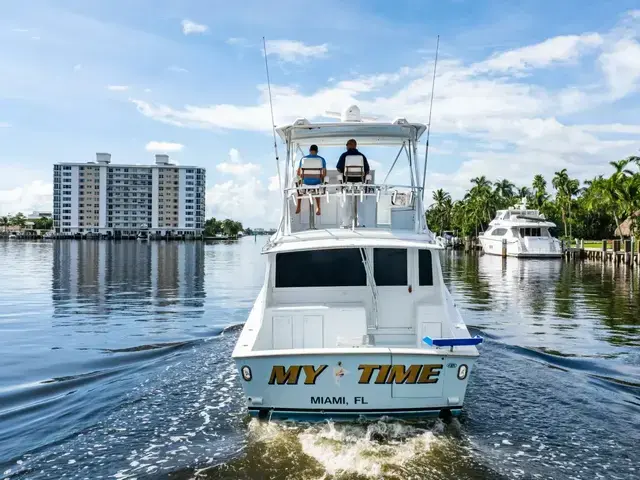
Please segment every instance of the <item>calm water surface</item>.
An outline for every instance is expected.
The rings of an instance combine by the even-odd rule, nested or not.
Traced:
[[[230,358],[239,329],[227,327],[243,323],[263,280],[262,242],[250,238],[231,244],[104,242],[0,242],[0,478],[272,479],[369,478],[498,479],[521,478],[595,479],[636,479],[640,474],[640,297],[638,273],[594,263],[569,264],[558,261],[522,261],[451,253],[443,257],[444,275],[472,332],[485,336],[479,363],[471,378],[464,414],[459,421],[406,423],[392,420],[358,424],[269,424],[246,420],[239,383]]]

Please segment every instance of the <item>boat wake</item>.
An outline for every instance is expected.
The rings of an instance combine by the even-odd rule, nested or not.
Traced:
[[[455,419],[448,423],[439,420],[428,422],[412,423],[386,419],[364,423],[332,423],[305,424],[289,422],[265,422],[254,419],[249,422],[247,445],[243,456],[235,461],[196,472],[196,478],[224,478],[230,474],[248,478],[256,471],[270,478],[422,478],[428,470],[436,475],[431,478],[446,478],[447,464],[455,457],[455,465],[472,462],[468,442],[457,439],[460,427]]]
[[[310,427],[299,433],[298,436],[303,452],[321,464],[327,474],[334,475],[353,473],[374,478],[393,471],[399,473],[404,470],[405,465],[418,455],[425,455],[438,440],[433,430],[395,422],[391,423],[379,421],[368,425],[338,425],[330,423],[317,427]],[[437,424],[433,426],[437,431],[441,429],[441,425]]]

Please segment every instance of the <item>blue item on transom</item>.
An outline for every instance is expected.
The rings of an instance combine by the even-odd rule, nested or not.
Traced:
[[[428,336],[424,337],[423,340],[425,343],[431,346],[441,346],[445,347],[450,346],[450,347],[457,346],[474,346],[479,344],[483,342],[483,338],[477,335],[470,338],[432,338]]]

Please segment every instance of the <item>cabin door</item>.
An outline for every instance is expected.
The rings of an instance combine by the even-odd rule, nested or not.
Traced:
[[[412,331],[414,324],[412,295],[409,291],[410,281],[413,270],[407,249],[380,248],[373,251],[374,276],[378,293],[378,329],[407,329],[407,334]]]

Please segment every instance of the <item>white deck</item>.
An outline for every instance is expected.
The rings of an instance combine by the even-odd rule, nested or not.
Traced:
[[[395,231],[383,228],[363,228],[353,229],[331,228],[300,231],[279,237],[266,245],[262,253],[275,253],[300,250],[327,249],[355,247],[360,248],[408,248],[442,250],[443,246],[435,243],[431,234],[417,234],[410,231]]]

